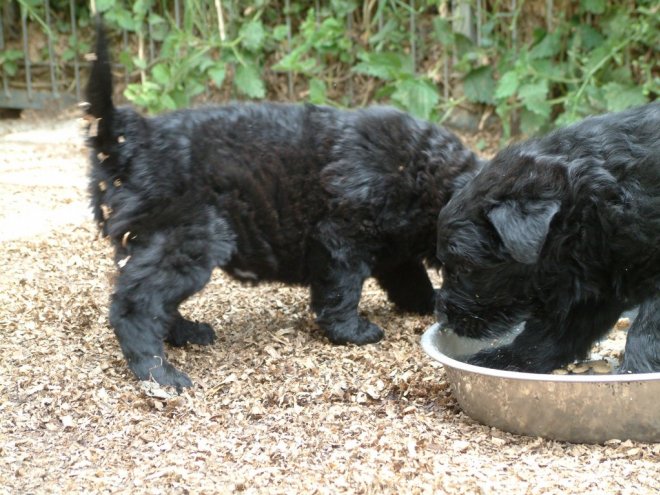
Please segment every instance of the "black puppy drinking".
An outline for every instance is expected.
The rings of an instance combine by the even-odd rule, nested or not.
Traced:
[[[660,371],[660,102],[627,111],[589,118],[571,126],[501,151],[444,208],[438,218],[438,256],[443,265],[443,285],[437,300],[437,316],[460,335],[479,337],[501,334],[523,320],[525,329],[510,345],[478,352],[469,362],[486,367],[544,373],[586,356],[591,344],[610,329],[623,310],[642,303],[641,312],[628,334],[623,370],[631,372]]]
[[[242,104],[177,112],[146,119],[130,108],[115,108],[112,99],[112,79],[105,38],[99,27],[96,57],[87,88],[91,172],[90,189],[95,217],[114,244],[118,269],[109,318],[131,371],[140,379],[152,378],[163,385],[191,386],[189,378],[166,361],[162,341],[175,345],[211,343],[216,335],[209,325],[185,320],[177,309],[181,302],[203,288],[216,266],[237,278],[253,282],[274,281],[310,286],[312,308],[321,327],[332,342],[364,344],[381,340],[383,331],[357,313],[363,281],[373,275],[400,310],[431,314],[435,296],[423,262],[435,260],[435,224],[439,210],[476,167],[479,161],[452,133],[389,108],[372,108],[351,112],[310,105]]]

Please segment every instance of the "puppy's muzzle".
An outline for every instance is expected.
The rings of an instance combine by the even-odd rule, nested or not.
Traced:
[[[438,322],[441,326],[445,326],[448,324],[448,320],[447,309],[446,304],[441,292],[436,292],[435,309],[435,315]]]

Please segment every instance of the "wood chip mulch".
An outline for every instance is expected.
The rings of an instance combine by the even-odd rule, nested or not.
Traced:
[[[168,348],[168,356],[177,367],[189,373],[196,386],[180,395],[152,384],[137,382],[128,371],[106,316],[113,270],[109,245],[98,237],[86,207],[85,188],[86,154],[71,118],[0,126],[0,233],[2,237],[0,285],[0,493],[128,493],[135,494],[210,493],[301,493],[630,494],[659,493],[660,446],[613,440],[604,445],[578,445],[513,435],[477,423],[463,414],[451,396],[442,368],[424,355],[419,344],[420,335],[434,319],[396,314],[376,284],[368,282],[360,309],[387,331],[384,342],[363,347],[331,345],[313,324],[306,290],[273,284],[250,287],[233,282],[218,271],[204,291],[185,304],[182,311],[190,317],[212,323],[219,337],[211,347]],[[35,228],[26,218],[43,219]]]

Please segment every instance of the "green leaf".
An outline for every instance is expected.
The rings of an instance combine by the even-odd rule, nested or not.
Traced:
[[[195,68],[197,73],[204,73],[211,67],[216,66],[216,61],[207,55],[207,51],[203,51],[198,53],[196,57],[191,60],[191,64],[194,71]]]
[[[18,70],[18,66],[15,62],[8,60],[3,63],[3,68],[7,75],[11,77],[15,76]]]
[[[164,18],[153,12],[150,12],[148,22],[151,28],[151,38],[155,41],[163,41],[166,37],[169,31],[169,26],[167,22]]]
[[[158,63],[151,69],[151,74],[155,82],[163,86],[167,86],[171,80],[171,76],[169,68],[163,63]]]
[[[256,98],[260,99],[265,97],[266,92],[264,83],[260,76],[259,69],[253,64],[247,64],[245,65],[239,65],[236,69],[234,80],[234,86],[239,92],[251,98]]]
[[[547,58],[556,56],[561,50],[561,32],[554,32],[556,33],[546,34],[540,42],[533,46],[529,53],[530,59]]]
[[[549,89],[547,80],[541,80],[536,82],[526,84],[520,87],[518,91],[518,95],[526,109],[546,119],[550,117],[552,108],[550,103],[547,100],[547,96]]]
[[[639,27],[638,23],[639,21],[634,19],[629,15],[627,10],[621,9],[615,10],[615,15],[610,15],[603,19],[602,24],[602,32],[606,35],[608,40],[622,40],[629,39]],[[656,28],[652,31],[658,33]],[[654,17],[657,19],[657,12]],[[657,40],[657,35],[655,37]]]
[[[432,82],[424,79],[410,77],[397,82],[395,91],[391,98],[416,117],[428,120],[435,109],[439,101],[439,95],[438,90]]]
[[[146,81],[142,84],[129,84],[125,90],[124,94],[128,100],[141,107],[147,108],[150,113],[158,112],[164,109],[163,104],[167,96],[162,94],[162,88],[156,83],[150,81]]]
[[[369,45],[375,49],[378,52],[382,51],[384,45],[389,46],[396,46],[405,39],[407,39],[404,32],[401,31],[395,19],[389,18],[385,24],[374,33],[369,39]]]
[[[274,29],[272,33],[272,37],[277,41],[283,41],[287,39],[288,35],[288,27],[285,25],[279,25],[274,28]]]
[[[263,47],[265,36],[264,26],[260,20],[252,20],[242,26],[238,35],[242,37],[241,45],[249,51],[254,52],[258,52]]]
[[[163,108],[169,109],[173,109],[187,107],[189,104],[189,97],[187,91],[182,89],[178,89],[171,92],[167,95],[167,99],[162,102]]]
[[[558,116],[556,120],[554,121],[554,125],[561,127],[566,126],[578,121],[582,118],[579,114],[573,114],[568,111]]]
[[[497,83],[495,92],[494,97],[499,100],[508,98],[513,95],[516,91],[519,85],[518,74],[515,70],[504,73]]]
[[[146,70],[147,66],[147,61],[144,59],[142,59],[137,56],[133,56],[132,58],[132,62],[134,66],[141,70]]]
[[[411,69],[408,61],[404,60],[401,54],[392,52],[374,53],[364,52],[357,55],[362,61],[355,65],[352,70],[358,73],[364,74],[384,80],[393,80],[404,74],[411,75]]]
[[[224,64],[218,62],[217,64],[207,70],[207,73],[217,88],[221,87],[224,81],[226,74],[226,68]]]
[[[605,93],[608,111],[620,111],[630,107],[641,105],[647,103],[648,99],[643,93],[643,89],[641,86],[629,85],[624,85],[614,82],[610,82],[603,87]]]
[[[473,102],[490,104],[494,103],[494,88],[493,69],[489,66],[484,66],[471,70],[463,80],[464,86],[464,92],[467,99]]]
[[[97,12],[102,13],[114,8],[116,3],[116,0],[96,0],[95,4],[96,6]]]
[[[136,0],[133,4],[132,9],[138,18],[144,18],[149,10],[153,4],[153,0]]]
[[[450,21],[441,17],[437,16],[433,18],[433,33],[438,42],[442,45],[451,46],[454,42],[454,32],[451,25]]]
[[[566,74],[566,65],[562,62],[556,61],[549,59],[544,58],[540,59],[535,59],[530,61],[528,65],[536,74],[537,79],[547,79],[551,82],[557,78],[563,78]]]
[[[580,0],[580,5],[583,11],[588,12],[595,14],[602,14],[605,12],[606,4],[605,0]]]
[[[115,22],[117,23],[120,28],[125,30],[134,32],[138,30],[139,24],[132,16],[130,12],[125,10],[113,10],[114,14],[115,15],[111,16],[108,12],[108,18],[112,17]]]
[[[533,99],[524,101],[524,108],[533,113],[545,119],[549,119],[552,111],[552,106],[548,101],[544,100],[539,100]]]
[[[600,67],[602,70],[602,62],[610,57],[611,48],[607,46],[601,45],[590,52],[584,64],[584,72],[588,73],[595,69],[596,67]]]
[[[548,118],[531,111],[522,108],[520,115],[520,129],[522,133],[528,136],[536,134],[548,123]]]
[[[122,50],[119,54],[119,57],[118,57],[120,64],[130,71],[134,68],[132,53],[126,50]]]
[[[163,94],[160,99],[161,109],[168,110],[175,110],[177,107],[177,105],[173,98],[168,94]]]
[[[7,49],[7,50],[0,52],[0,63],[2,63],[6,60],[18,60],[22,58],[23,58],[23,53],[21,50],[11,49]]]
[[[198,95],[202,93],[207,87],[199,81],[194,79],[189,79],[185,85],[185,89],[186,95],[188,99],[193,98]]]
[[[316,61],[312,58],[303,58],[306,54],[308,47],[304,46],[300,46],[284,57],[278,62],[272,66],[272,70],[285,72],[288,71],[296,72],[304,74],[309,74],[313,73],[316,66]]]
[[[338,16],[345,16],[349,14],[354,11],[357,7],[357,2],[350,0],[331,0],[331,6],[334,13]]]
[[[518,93],[519,97],[524,101],[541,99],[545,99],[547,95],[548,91],[548,82],[545,80],[541,80],[539,81],[525,84],[520,87]]]
[[[326,86],[323,80],[315,78],[311,78],[309,82],[309,100],[313,103],[318,104],[322,104],[326,103],[327,99],[326,92]]]
[[[585,49],[590,50],[595,48],[603,43],[604,43],[605,39],[603,35],[593,27],[589,25],[583,24],[578,26],[576,30]]]

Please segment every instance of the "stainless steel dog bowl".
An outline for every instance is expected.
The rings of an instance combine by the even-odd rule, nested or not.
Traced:
[[[479,422],[514,433],[578,443],[601,443],[613,439],[647,442],[660,442],[660,373],[617,375],[551,375],[504,371],[474,366],[458,360],[475,352],[486,345],[498,345],[504,342],[491,342],[459,337],[435,324],[428,328],[422,337],[421,343],[425,352],[443,365],[454,395],[464,412]]]

